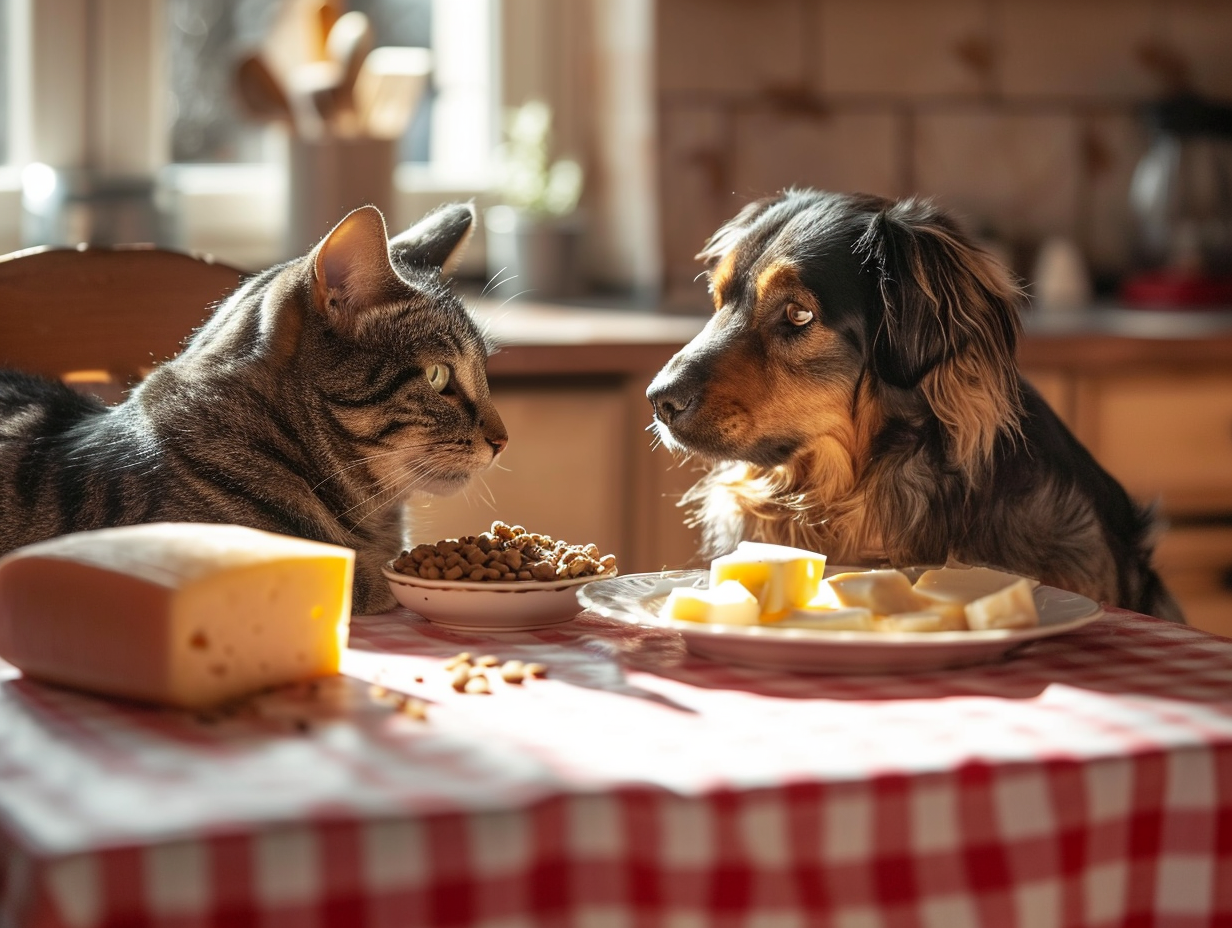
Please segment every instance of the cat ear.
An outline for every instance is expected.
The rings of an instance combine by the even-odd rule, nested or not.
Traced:
[[[384,219],[377,208],[365,206],[352,211],[321,241],[312,254],[317,305],[328,315],[352,315],[364,307],[380,303],[394,296],[403,285],[390,263]]]
[[[475,209],[472,203],[455,203],[442,206],[390,241],[389,246],[390,254],[395,263],[409,267],[436,269],[443,275],[453,270],[465,249],[475,225]]]

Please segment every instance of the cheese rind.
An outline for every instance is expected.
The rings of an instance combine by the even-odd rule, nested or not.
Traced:
[[[828,579],[829,585],[843,606],[865,608],[878,615],[917,611],[924,605],[915,593],[907,576],[899,571],[891,569],[882,569],[838,574]]]
[[[354,560],[353,550],[236,526],[188,523],[157,523],[65,535],[19,549],[0,559],[0,656],[34,678],[110,695],[185,708],[203,708],[274,685],[337,673],[349,626]]]
[[[757,599],[741,584],[734,580],[726,580],[712,588],[706,589],[679,587],[670,590],[662,614],[677,621],[739,625],[756,625],[759,620],[760,609]]]
[[[824,573],[826,561],[825,555],[788,546],[741,541],[733,553],[713,559],[710,570],[710,585],[713,589],[726,580],[737,580],[758,599],[762,621],[775,622],[793,609],[803,607],[816,596]]]

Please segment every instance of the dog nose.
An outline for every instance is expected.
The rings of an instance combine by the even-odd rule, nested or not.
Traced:
[[[693,396],[659,388],[658,390],[652,385],[647,394],[658,418],[667,425],[671,425],[675,419],[688,410],[693,402]]]

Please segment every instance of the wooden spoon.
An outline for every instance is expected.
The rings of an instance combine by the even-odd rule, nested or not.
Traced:
[[[260,121],[292,122],[292,110],[285,88],[258,54],[249,54],[240,59],[234,75],[234,80],[240,101],[249,116]]]
[[[326,43],[326,57],[340,68],[341,76],[335,103],[341,129],[351,135],[358,131],[354,93],[355,86],[363,63],[373,47],[373,33],[369,19],[363,12],[351,11],[340,16],[329,31]]]
[[[365,133],[373,138],[397,139],[405,132],[426,88],[431,71],[431,52],[426,48],[384,46],[373,49],[364,59],[355,85],[354,98],[360,121]]]

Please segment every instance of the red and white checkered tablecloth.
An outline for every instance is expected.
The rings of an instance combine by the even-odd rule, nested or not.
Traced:
[[[24,926],[544,926],[768,925],[852,928],[1232,925],[1232,641],[1120,611],[1074,633],[1032,643],[1004,662],[962,670],[877,677],[825,677],[737,668],[690,656],[675,634],[587,616],[553,630],[486,637],[451,634],[401,612],[354,620],[346,677],[266,694],[236,713],[207,717],[120,704],[6,675],[0,686],[0,926]],[[469,696],[451,690],[443,661],[463,650],[546,663],[550,677]],[[365,681],[377,680],[431,702],[426,721],[398,712]]]

